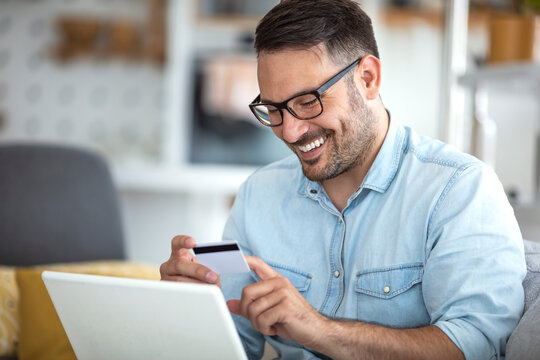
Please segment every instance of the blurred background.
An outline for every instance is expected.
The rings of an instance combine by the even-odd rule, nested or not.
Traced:
[[[270,130],[259,126],[246,105],[258,94],[253,35],[258,20],[279,1],[269,0],[0,0],[0,143],[40,142],[66,144],[95,150],[108,159],[121,198],[129,259],[161,263],[169,257],[170,239],[177,234],[191,234],[201,242],[218,241],[237,188],[254,169],[290,154]],[[383,1],[360,1],[373,20],[383,66],[382,98],[393,117],[423,134],[445,141],[486,161],[498,174],[513,205],[525,238],[540,241],[540,208],[538,201],[540,178],[540,64],[539,1],[486,0],[482,1],[405,0]]]

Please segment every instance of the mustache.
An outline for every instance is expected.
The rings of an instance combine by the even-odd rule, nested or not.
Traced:
[[[324,130],[320,129],[322,130],[308,132],[302,135],[298,140],[293,143],[286,142],[288,145],[293,146],[300,146],[311,143],[312,142],[322,137],[326,138],[331,135],[332,131]]]

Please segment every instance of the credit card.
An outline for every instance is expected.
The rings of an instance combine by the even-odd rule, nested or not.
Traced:
[[[221,242],[205,243],[201,244],[192,249],[199,263],[209,268],[218,274],[227,274],[249,272],[250,270],[241,250],[236,241],[219,241]]]

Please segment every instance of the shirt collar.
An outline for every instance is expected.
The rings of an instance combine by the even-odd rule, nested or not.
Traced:
[[[362,188],[368,188],[378,192],[383,193],[387,190],[396,175],[403,151],[405,136],[405,132],[402,126],[398,121],[391,119],[389,113],[389,127],[384,141],[375,159],[362,184],[356,193],[351,196],[351,200],[355,198]],[[325,190],[319,182],[311,181],[302,174],[299,188],[298,190],[299,194],[315,199]]]
[[[383,193],[388,189],[396,174],[402,157],[405,137],[405,132],[400,123],[393,119],[392,120],[389,114],[389,127],[384,142],[364,180],[361,188],[368,188]]]

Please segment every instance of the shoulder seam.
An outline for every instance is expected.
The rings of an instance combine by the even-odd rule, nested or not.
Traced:
[[[459,177],[468,169],[476,165],[481,166],[481,163],[477,162],[469,162],[458,167],[452,176],[443,190],[429,218],[427,229],[427,238],[429,238],[431,234],[432,228],[432,223],[447,195]]]
[[[293,169],[297,166],[294,162],[290,162],[286,161],[291,157],[289,156],[285,158],[272,163],[264,166],[260,167],[254,171],[252,175],[257,173],[260,172],[277,169]]]
[[[279,169],[287,170],[294,169],[294,164],[286,165],[287,166],[280,165],[277,167],[279,162],[283,162],[284,159],[277,162],[272,163],[258,168],[251,173],[246,180],[247,181],[251,180],[256,174],[272,170]]]
[[[436,158],[430,157],[426,157],[421,154],[413,147],[407,146],[405,153],[411,153],[419,160],[425,163],[431,163],[443,166],[456,168],[467,167],[476,163],[476,161],[470,161],[463,164],[454,161],[448,160],[444,160]]]

